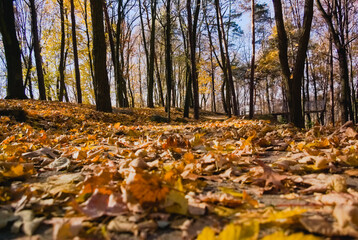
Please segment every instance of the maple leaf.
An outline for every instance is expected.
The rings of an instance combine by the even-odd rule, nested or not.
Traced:
[[[270,167],[266,165],[263,161],[259,160],[255,160],[256,163],[262,167],[264,172],[262,174],[259,178],[255,179],[254,182],[259,183],[262,181],[266,182],[265,183],[265,190],[268,191],[274,188],[274,189],[279,190],[284,188],[283,184],[280,182],[288,177],[284,175],[282,175],[276,172]]]

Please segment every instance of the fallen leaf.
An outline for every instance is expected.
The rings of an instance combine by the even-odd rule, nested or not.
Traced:
[[[104,215],[111,216],[116,216],[124,213],[128,211],[126,204],[122,201],[122,197],[120,194],[114,193],[107,191],[104,192],[99,189],[96,189],[92,196],[84,203],[80,206],[76,208],[81,212],[87,216],[91,218],[96,218],[100,217]]]
[[[280,190],[284,188],[283,184],[280,182],[287,178],[287,176],[283,175],[282,175],[276,172],[270,167],[266,165],[263,161],[259,160],[255,160],[256,163],[260,165],[263,169],[264,171],[262,175],[253,181],[258,183],[261,181],[260,180],[265,182],[265,190],[269,190],[273,188],[277,190]]]
[[[308,232],[320,234],[324,236],[330,237],[339,236],[347,236],[355,238],[358,238],[358,231],[350,225],[347,225],[343,227],[338,224],[337,222],[333,222],[328,220],[322,216],[318,215],[313,216],[301,217],[300,220],[301,223]]]
[[[124,197],[125,201],[131,201],[130,194],[137,201],[141,204],[152,204],[162,202],[166,197],[169,191],[168,187],[163,186],[161,179],[157,175],[144,173],[132,173],[126,180],[126,184],[124,188],[126,196]]]
[[[197,240],[214,240],[216,239],[215,235],[215,231],[211,228],[209,227],[205,227],[197,237]]]
[[[46,221],[46,223],[54,225],[53,226],[53,232],[52,236],[54,240],[61,240],[72,239],[78,236],[79,233],[83,227],[83,222],[88,218],[82,217],[75,217],[71,218],[53,218],[50,220]]]
[[[71,162],[68,158],[62,157],[55,159],[53,162],[48,165],[48,167],[57,171],[64,170],[68,168],[70,166]]]
[[[188,211],[188,201],[183,193],[176,190],[172,190],[167,194],[166,199],[164,204],[165,208],[165,211],[169,213],[175,213],[183,215],[186,215]]]

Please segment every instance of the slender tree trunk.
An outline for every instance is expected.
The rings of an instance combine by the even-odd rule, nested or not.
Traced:
[[[77,95],[77,101],[78,103],[82,103],[82,95],[81,84],[80,73],[78,55],[77,45],[76,30],[76,26],[75,11],[74,0],[70,0],[71,8],[71,12],[72,38],[73,48],[74,60],[75,72],[75,76]]]
[[[139,89],[140,97],[139,95],[140,101],[140,107],[143,107],[144,105],[143,97],[142,84],[142,80],[141,63],[141,55],[139,55],[138,62],[138,73],[139,85]],[[140,45],[139,46],[139,53],[141,52]]]
[[[166,2],[166,17],[165,38],[165,53],[166,71],[166,75],[167,95],[167,101],[166,103],[167,117],[170,122],[170,115],[171,101],[172,79],[172,69],[171,48],[171,2],[172,1],[168,0]]]
[[[339,48],[338,50],[337,48],[338,55],[339,67],[340,71],[340,75],[342,78],[341,84],[342,90],[342,94],[340,103],[341,105],[342,111],[341,120],[345,122],[349,120],[353,120],[354,119],[354,115],[353,113],[351,100],[350,93],[351,92],[349,82],[349,75],[347,57],[346,49],[344,48]]]
[[[117,25],[116,34],[115,57],[115,62],[114,66],[115,70],[116,88],[117,100],[117,104],[121,107],[128,107],[128,99],[126,93],[127,91],[125,82],[123,74],[124,70],[124,65],[123,67],[124,61],[123,44],[124,44],[122,40],[123,32],[123,27],[124,15],[123,2],[124,1],[120,0],[118,2],[118,14]]]
[[[58,1],[60,8],[61,29],[61,34],[60,53],[59,73],[59,92],[58,99],[59,101],[63,101],[63,99],[65,88],[64,72],[65,70],[65,45],[65,28],[64,9],[64,4],[63,0],[58,0]]]
[[[251,0],[251,21],[252,41],[252,45],[251,43],[252,49],[251,67],[250,78],[250,97],[249,114],[249,118],[252,119],[254,115],[254,98],[255,78],[255,0]]]
[[[307,109],[304,105],[303,107],[303,112],[307,111],[307,114],[308,122],[310,122],[312,121],[311,116],[311,110],[310,93],[309,86],[310,82],[309,75],[309,70],[308,59],[306,59],[306,98],[303,102],[305,106],[306,102],[307,104]],[[304,88],[305,87],[303,83],[303,90]]]
[[[199,119],[199,95],[198,78],[198,74],[196,64],[196,34],[198,18],[200,7],[200,0],[196,0],[196,5],[194,15],[194,23],[192,19],[191,8],[191,0],[187,0],[187,5],[186,3],[188,18],[188,32],[189,42],[191,70],[192,82],[193,86],[194,104],[194,117],[195,119]]]
[[[107,70],[106,65],[106,48],[104,31],[103,18],[103,0],[90,0],[91,8],[92,21],[93,31],[93,48],[94,66],[95,86],[97,98],[96,99],[96,109],[99,111],[112,112],[111,102],[110,95],[110,88],[108,80]]]
[[[108,36],[110,49],[111,55],[111,59],[112,61],[115,74],[114,73],[115,78],[116,88],[116,94],[117,100],[116,98],[117,107],[122,107],[121,103],[122,103],[123,100],[120,100],[121,96],[121,88],[119,82],[119,77],[117,73],[118,72],[117,60],[116,49],[114,40],[113,35],[113,31],[109,17],[107,5],[105,0],[104,1],[104,14],[106,26],[106,28]]]
[[[219,4],[219,0],[215,0],[215,3],[217,15],[219,23],[218,24],[218,28],[221,28],[222,36],[222,40],[224,47],[225,58],[226,62],[227,80],[227,97],[231,100],[227,102],[232,104],[233,113],[236,117],[237,116],[239,115],[238,111],[238,107],[235,88],[233,80],[232,72],[231,63],[229,52],[227,39],[226,36],[225,31],[222,14],[221,13],[221,9]]]
[[[189,59],[190,59],[189,55],[189,45],[188,40],[185,33],[188,33],[188,31],[185,31],[184,21],[180,13],[180,11],[178,8],[179,12],[179,20],[181,32],[182,33],[184,50],[186,58],[185,65],[185,84],[184,82],[185,88],[184,107],[183,116],[188,118],[189,116],[190,105],[192,97],[192,87],[191,89],[192,83],[191,72],[190,68]]]
[[[336,2],[328,6],[328,11],[325,10],[322,5],[320,0],[317,0],[317,5],[323,17],[327,24],[332,37],[333,42],[337,51],[338,56],[340,76],[341,88],[341,96],[340,100],[341,112],[341,119],[343,123],[350,120],[354,121],[354,116],[351,99],[351,95],[349,81],[348,59],[347,54],[347,41],[345,33],[344,24],[345,20],[344,17],[348,17],[343,12],[344,10],[341,5]]]
[[[217,28],[219,40],[219,44],[222,62],[222,67],[224,79],[224,81],[222,89],[223,96],[223,100],[225,99],[224,109],[228,116],[231,117],[231,105],[230,96],[231,96],[228,85],[229,80],[227,60],[223,45],[223,41],[222,40],[225,34],[222,31],[221,24],[220,13],[219,9],[220,11],[219,1],[215,0],[216,14]],[[224,83],[226,87],[226,96],[224,93]]]
[[[335,111],[334,92],[334,74],[333,59],[334,61],[333,54],[333,43],[332,36],[330,36],[329,41],[329,63],[330,75],[329,73],[330,83],[331,101],[331,121],[334,127],[335,123]]]
[[[27,84],[29,88],[29,90],[30,98],[32,99],[34,98],[32,88],[31,74],[32,64],[32,56],[33,48],[33,44],[32,44],[29,50],[29,56],[27,64],[26,74],[24,87],[26,88]]]
[[[86,31],[85,30],[86,34],[87,41],[86,41],[88,56],[90,68],[90,70],[92,81],[94,88],[94,92],[96,93],[95,85],[95,81],[94,74],[93,65],[92,56],[90,48],[90,39],[88,23],[88,19],[87,4],[87,0],[84,0],[84,16]],[[95,102],[97,102],[96,95],[95,93]]]
[[[163,92],[162,83],[160,74],[160,70],[158,64],[158,62],[156,54],[155,55],[155,66],[156,70],[155,71],[157,80],[158,92],[159,97],[160,101],[160,104],[163,108],[165,105],[165,104]]]
[[[268,76],[265,77],[266,83],[266,100],[268,108],[268,113],[271,114],[272,112],[271,105],[270,96],[269,89],[269,85]]]
[[[153,96],[154,84],[154,71],[155,51],[155,24],[156,16],[157,0],[152,0],[151,3],[151,18],[152,16],[151,23],[150,46],[149,67],[148,85],[147,90],[148,88],[147,97],[147,106],[151,108],[155,107],[154,106]]]
[[[143,44],[145,53],[146,65],[146,76],[148,80],[149,74],[149,55],[146,38],[145,35],[144,21],[143,18],[142,5],[141,0],[138,0],[139,6],[139,14],[141,26],[141,31]],[[141,99],[142,97],[142,92],[141,94]],[[140,89],[141,91],[143,90],[141,89]],[[148,81],[147,82],[148,84]]]
[[[46,100],[46,93],[42,63],[41,49],[40,44],[37,22],[37,12],[35,4],[35,0],[29,0],[30,5],[29,5],[31,13],[31,30],[33,38],[34,48],[36,66],[38,81],[39,91],[41,101],[42,100]]]
[[[215,89],[215,69],[213,59],[213,50],[211,45],[210,47],[210,54],[211,72],[211,110],[212,112],[216,112],[216,106]]]

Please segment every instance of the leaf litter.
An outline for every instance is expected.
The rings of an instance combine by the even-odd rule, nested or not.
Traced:
[[[264,120],[246,120],[238,118],[223,119],[219,121],[205,119],[206,112],[200,121],[182,119],[180,110],[174,110],[172,123],[153,121],[153,116],[166,116],[163,109],[132,109],[126,112],[116,108],[112,114],[96,112],[92,106],[56,102],[0,100],[0,108],[23,108],[27,114],[26,122],[17,122],[13,116],[0,116],[0,238],[20,238],[24,236],[35,236],[40,239],[67,239],[76,237],[98,239],[183,239],[311,239],[349,237],[358,238],[358,139],[357,126],[350,122],[338,127],[314,125],[310,130],[300,130],[289,124],[277,124]]]

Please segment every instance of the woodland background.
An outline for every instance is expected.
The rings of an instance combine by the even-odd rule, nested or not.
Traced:
[[[160,106],[184,108],[184,116],[189,116],[189,108],[194,107],[194,117],[198,119],[199,109],[224,112],[228,115],[244,115],[280,113],[298,126],[310,125],[318,120],[321,124],[358,119],[356,101],[358,84],[356,68],[357,4],[354,0],[327,1],[301,1],[297,0],[281,1],[265,1],[220,1],[198,0],[194,1],[124,0],[115,1],[106,0],[101,11],[101,3],[84,0],[43,0],[13,1],[16,32],[21,51],[22,78],[27,98],[96,104],[95,88],[103,88],[103,84],[96,86],[93,50],[94,38],[93,33],[94,25],[101,25],[106,37],[98,48],[105,54],[102,61],[106,62],[104,75],[108,76],[109,88],[100,99],[118,107],[149,107]],[[4,47],[0,44],[0,97],[6,97],[7,75]],[[300,50],[300,41],[307,27],[304,20],[310,10],[313,23],[308,30],[309,41],[307,51]],[[275,18],[278,9],[282,10],[286,38],[278,33]],[[290,86],[289,82],[297,81],[294,73],[299,53],[304,55],[300,65],[298,85]],[[283,69],[279,56],[279,48],[286,49],[288,72]],[[292,115],[292,109],[298,109],[289,104],[292,98],[300,102],[298,119]],[[284,48],[277,39],[287,40]]]

